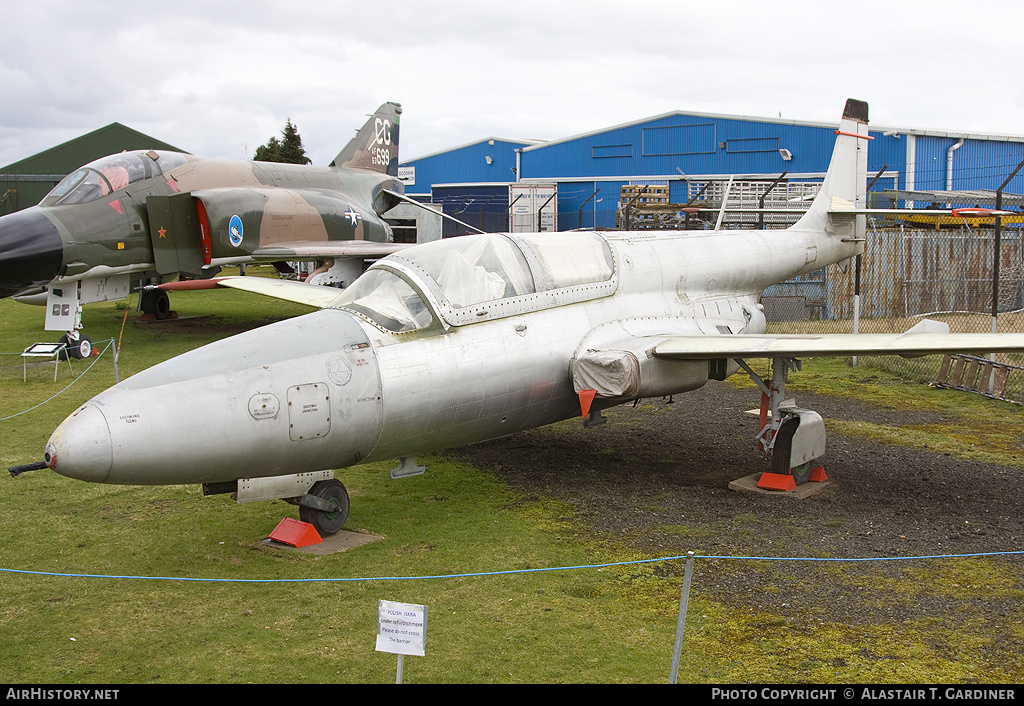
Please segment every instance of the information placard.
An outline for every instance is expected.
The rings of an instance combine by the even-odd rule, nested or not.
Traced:
[[[427,606],[379,600],[376,650],[395,654],[424,656],[427,619]]]

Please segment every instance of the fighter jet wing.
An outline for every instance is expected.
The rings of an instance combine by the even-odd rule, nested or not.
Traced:
[[[200,280],[191,280],[161,284],[158,288],[171,291],[206,289],[213,289],[219,287],[227,287],[239,289],[318,308],[328,307],[340,294],[340,290],[336,288],[302,283],[294,280],[284,280],[250,276],[235,276]]]
[[[1019,351],[1024,350],[1024,333],[951,333],[917,332],[913,330],[900,334],[746,335],[696,336],[673,337],[655,347],[655,355],[662,357],[680,359],[811,357],[866,355],[899,355],[905,357],[918,357],[929,354],[952,353],[985,353]]]
[[[383,257],[411,246],[413,244],[352,240],[330,240],[326,241],[305,241],[285,242],[257,247],[252,254],[253,260],[265,262],[335,258],[356,258],[369,259]]]

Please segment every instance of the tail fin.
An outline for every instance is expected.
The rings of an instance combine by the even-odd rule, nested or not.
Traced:
[[[352,141],[335,157],[330,166],[334,167],[366,169],[397,177],[399,137],[399,121],[402,110],[399,104],[390,102],[382,105],[360,130]]]
[[[808,211],[793,228],[803,229],[823,229],[829,225],[830,216],[845,209],[864,209],[866,203],[867,142],[871,139],[868,135],[868,103],[859,100],[847,99],[842,120],[836,134],[836,142],[828,170],[820,189]]]

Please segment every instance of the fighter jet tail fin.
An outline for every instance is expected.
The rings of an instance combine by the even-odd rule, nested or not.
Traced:
[[[400,115],[402,110],[398,103],[389,102],[382,105],[358,132],[351,142],[335,157],[330,166],[342,168],[358,168],[383,173],[397,177]]]

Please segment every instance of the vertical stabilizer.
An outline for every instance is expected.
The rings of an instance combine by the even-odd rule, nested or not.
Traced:
[[[866,202],[867,143],[871,139],[868,135],[868,103],[848,98],[839,128],[835,131],[836,141],[829,167],[820,189],[808,212],[798,222],[793,228],[821,230],[844,223],[849,224],[859,221],[857,228],[862,235],[864,216],[840,216],[842,210],[865,209]]]
[[[355,137],[335,158],[329,166],[335,167],[363,169],[382,173],[397,177],[399,138],[399,123],[402,110],[399,104],[390,102],[382,105],[360,130]]]

